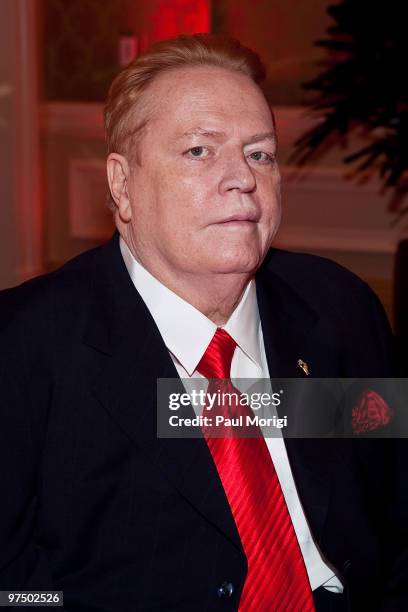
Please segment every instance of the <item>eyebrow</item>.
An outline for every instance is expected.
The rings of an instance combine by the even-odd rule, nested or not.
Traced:
[[[196,127],[183,133],[180,137],[198,136],[202,136],[215,139],[216,140],[221,140],[226,138],[226,133],[221,131],[209,130],[200,127]],[[273,131],[268,131],[270,132],[258,133],[253,135],[249,138],[245,144],[250,144],[255,143],[266,140],[271,140],[275,145],[276,141],[276,137]]]
[[[226,133],[221,131],[209,130],[200,127],[196,127],[181,134],[182,137],[195,136],[203,136],[220,140],[226,137]]]
[[[249,139],[248,144],[253,143],[254,143],[266,140],[272,140],[275,144],[276,142],[276,136],[274,132],[266,132],[264,133],[259,133],[254,135]]]

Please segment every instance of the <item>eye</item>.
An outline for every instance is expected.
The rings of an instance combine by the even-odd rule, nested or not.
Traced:
[[[266,164],[273,163],[275,160],[275,156],[271,154],[266,153],[262,151],[255,151],[248,156],[255,161]]]
[[[206,147],[200,146],[196,146],[191,148],[185,153],[191,157],[198,158],[202,158],[208,156],[210,150]]]

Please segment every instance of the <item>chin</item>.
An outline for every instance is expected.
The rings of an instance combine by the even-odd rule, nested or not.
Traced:
[[[252,252],[248,253],[242,252],[237,253],[236,251],[232,253],[223,252],[217,260],[213,261],[214,271],[223,274],[240,274],[245,273],[247,274],[254,273],[258,268],[262,260],[261,254]]]

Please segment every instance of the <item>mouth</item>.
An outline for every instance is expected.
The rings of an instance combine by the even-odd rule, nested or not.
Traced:
[[[249,225],[253,225],[259,221],[259,219],[257,216],[249,214],[235,214],[237,215],[232,215],[228,217],[217,222],[217,224],[227,226],[234,226]]]
[[[254,221],[246,220],[228,220],[230,221],[225,221],[215,224],[223,229],[227,230],[244,230],[244,229],[248,230],[253,228],[257,225]]]

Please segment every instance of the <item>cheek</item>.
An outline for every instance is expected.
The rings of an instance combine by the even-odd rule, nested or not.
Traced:
[[[274,197],[271,201],[268,207],[268,218],[271,225],[275,225],[280,223],[282,210],[281,205],[280,192],[277,192]]]
[[[274,185],[273,190],[269,187],[263,194],[261,198],[262,214],[260,226],[260,236],[263,246],[266,247],[270,245],[280,225],[282,213],[281,207],[280,188]]]
[[[281,209],[281,200],[280,181],[271,179],[258,185],[258,191],[261,203],[262,213],[265,219],[273,220],[276,218],[280,219]]]
[[[161,185],[160,206],[160,213],[169,225],[173,227],[191,228],[197,228],[203,225],[212,197],[211,193],[208,187],[204,182],[191,177],[180,176],[171,182],[167,181]]]

